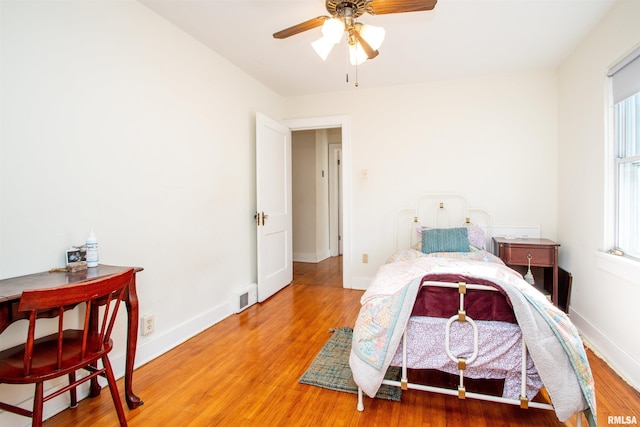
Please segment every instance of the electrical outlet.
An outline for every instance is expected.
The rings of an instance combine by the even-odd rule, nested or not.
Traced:
[[[364,253],[363,255],[362,253],[362,263],[368,263],[368,254]]]
[[[141,334],[144,336],[151,334],[154,330],[154,316],[152,315],[146,315],[142,316]]]

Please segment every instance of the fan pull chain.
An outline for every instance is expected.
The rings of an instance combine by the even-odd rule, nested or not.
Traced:
[[[358,74],[358,66],[356,62],[355,69],[355,87],[359,87]],[[349,83],[349,71],[348,73],[349,65],[349,58],[347,54],[346,69],[347,67],[346,78],[346,83]]]
[[[356,88],[359,87],[358,76],[358,65],[356,62],[355,69],[355,73],[356,77],[355,86]]]
[[[346,71],[345,78],[346,83],[349,83],[349,67],[350,63],[349,56],[348,43],[347,46],[347,52],[345,64]],[[358,76],[358,66],[356,62],[355,67],[355,79],[356,79],[355,83],[355,87],[359,87]]]
[[[356,76],[355,87],[359,87],[358,76],[358,69],[357,65],[355,66],[356,70],[355,74]],[[349,75],[347,71],[346,76],[346,83],[349,83]]]
[[[348,44],[347,42],[347,47],[345,59],[346,80],[346,83],[349,83],[349,55],[348,48]]]

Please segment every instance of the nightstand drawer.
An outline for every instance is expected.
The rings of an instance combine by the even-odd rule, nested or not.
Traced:
[[[529,254],[531,258],[530,261],[531,265],[539,266],[543,267],[548,266],[553,266],[555,258],[554,253],[554,248],[544,248],[524,247],[510,246],[504,248],[505,263],[515,265],[528,265],[529,261]]]

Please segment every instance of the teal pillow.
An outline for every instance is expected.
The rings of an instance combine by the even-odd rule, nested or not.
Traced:
[[[459,228],[430,229],[422,231],[422,252],[426,254],[437,252],[470,252],[468,235],[468,231],[466,227],[461,227]]]

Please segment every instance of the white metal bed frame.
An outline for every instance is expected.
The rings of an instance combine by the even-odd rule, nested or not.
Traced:
[[[398,387],[404,390],[411,389],[455,396],[461,399],[470,398],[493,402],[517,405],[524,409],[531,408],[554,410],[553,404],[531,401],[526,397],[527,383],[527,346],[522,337],[520,399],[513,399],[481,393],[467,392],[464,383],[464,373],[467,367],[472,365],[479,353],[478,342],[478,329],[473,319],[466,314],[465,303],[466,291],[470,289],[493,291],[498,290],[490,286],[460,282],[458,283],[427,281],[422,286],[432,286],[457,288],[460,300],[458,313],[447,320],[445,335],[445,350],[450,360],[457,364],[459,373],[459,381],[457,390],[408,382],[407,351],[406,329],[403,333],[402,342],[402,375],[400,381],[384,379],[381,384]],[[469,208],[466,198],[458,194],[425,194],[419,197],[413,208],[402,209],[396,218],[395,230],[396,252],[402,248],[412,247],[418,234],[415,228],[424,224],[440,228],[475,225],[482,227],[485,233],[487,251],[491,251],[491,215],[482,208]],[[467,322],[473,327],[473,354],[466,358],[455,355],[450,351],[450,327],[455,322]],[[364,410],[362,389],[358,386],[358,411]],[[458,215],[451,219],[448,207],[458,205]],[[409,226],[408,245],[406,238],[406,228],[400,224],[406,222],[409,216]],[[577,427],[582,426],[582,415],[580,412],[577,416]],[[433,218],[424,214],[430,211],[434,213]]]
[[[438,228],[458,227],[475,225],[483,229],[485,233],[485,242],[487,250],[491,250],[492,224],[491,214],[482,208],[470,207],[465,197],[458,194],[434,193],[428,193],[420,196],[412,207],[400,209],[395,218],[395,224],[394,235],[396,252],[403,249],[411,247],[417,242],[417,236],[416,227],[427,226]]]

